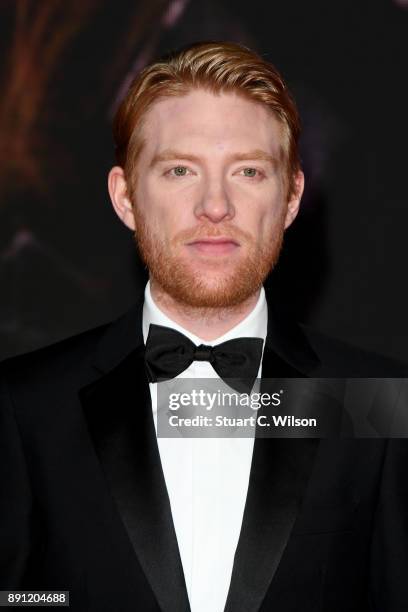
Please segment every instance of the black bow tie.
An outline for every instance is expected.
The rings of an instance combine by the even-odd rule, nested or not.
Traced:
[[[256,379],[262,354],[263,340],[259,338],[248,337],[233,339],[214,346],[201,345],[197,346],[183,334],[171,328],[163,326],[151,324],[146,342],[145,359],[149,382],[154,382],[172,379],[188,368],[193,361],[209,361],[216,372],[223,380],[234,378],[233,382],[227,381],[229,385],[241,392],[250,392]]]

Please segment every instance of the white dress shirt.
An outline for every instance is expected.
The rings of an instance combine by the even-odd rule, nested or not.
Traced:
[[[254,437],[232,438],[168,438],[158,437],[157,441],[185,578],[188,595],[192,612],[223,612],[231,579],[234,557],[240,532],[247,493],[254,441]],[[263,286],[256,305],[246,318],[222,336],[211,341],[201,339],[173,321],[161,311],[152,299],[149,280],[146,286],[143,313],[143,334],[145,343],[151,323],[170,327],[184,334],[197,345],[204,344],[212,346],[237,337],[259,337],[265,340],[267,331],[267,305]],[[209,378],[219,377],[208,361],[195,361],[178,377]],[[157,384],[150,382],[153,416],[157,434]],[[260,364],[258,378],[262,377]]]

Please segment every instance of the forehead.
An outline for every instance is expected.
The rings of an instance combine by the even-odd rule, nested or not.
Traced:
[[[255,102],[233,92],[215,94],[198,88],[181,97],[173,97],[162,99],[154,103],[145,116],[142,133],[145,143],[145,155],[154,155],[162,149],[171,148],[182,148],[195,153],[208,150],[232,152],[253,149],[261,149],[277,156],[282,146],[283,135],[282,125],[265,105]]]

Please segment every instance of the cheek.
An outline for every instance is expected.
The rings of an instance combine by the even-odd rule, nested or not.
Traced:
[[[182,209],[186,206],[187,202],[191,202],[193,194],[190,189],[182,189],[171,183],[171,181],[159,180],[151,177],[140,184],[140,196],[143,202],[144,207],[158,212],[158,214],[166,214],[178,209]]]
[[[236,219],[237,223],[261,239],[270,235],[276,228],[280,226],[285,217],[286,210],[282,194],[269,191],[265,193],[252,193],[250,197],[242,200],[241,204],[237,210],[237,215]]]
[[[180,230],[189,227],[193,224],[191,208],[188,199],[183,198],[182,194],[175,194],[174,190],[164,189],[153,183],[146,182],[140,185],[137,194],[137,201],[139,202],[141,211],[148,225],[156,235],[160,236],[165,240],[170,239]]]

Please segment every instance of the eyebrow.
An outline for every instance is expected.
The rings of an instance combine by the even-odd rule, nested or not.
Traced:
[[[266,161],[272,164],[275,169],[278,167],[278,161],[277,157],[259,149],[256,149],[251,151],[234,153],[229,156],[230,161],[248,161],[253,160]],[[196,162],[200,162],[200,157],[191,153],[183,152],[172,149],[167,149],[154,156],[150,163],[150,168],[159,163],[178,159]]]

